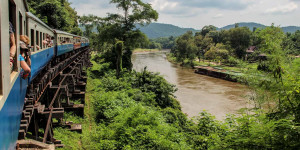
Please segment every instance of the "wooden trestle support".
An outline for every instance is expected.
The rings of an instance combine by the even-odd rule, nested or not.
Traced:
[[[28,137],[34,140],[41,142],[55,145],[55,147],[61,147],[65,146],[60,142],[62,141],[54,139],[53,126],[62,126],[69,127],[69,130],[81,132],[81,124],[72,124],[72,122],[63,122],[64,112],[67,111],[71,111],[83,117],[84,111],[85,92],[87,79],[85,69],[91,66],[89,48],[84,48],[61,56],[52,60],[28,87],[19,131],[19,140],[22,140]],[[72,99],[80,100],[82,104],[75,104],[69,100]],[[18,148],[26,147],[26,144],[18,142]],[[58,122],[53,122],[54,117]]]

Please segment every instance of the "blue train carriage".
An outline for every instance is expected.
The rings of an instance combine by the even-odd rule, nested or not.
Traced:
[[[59,56],[63,54],[67,53],[74,50],[74,44],[73,46],[74,40],[74,35],[63,31],[58,30],[54,30],[55,36],[55,41],[57,44],[57,48],[56,55]]]
[[[89,39],[87,37],[86,39],[85,43],[86,42],[85,46],[89,46]]]
[[[28,79],[22,79],[21,76],[22,70],[20,67],[19,55],[20,53],[20,35],[26,35],[27,23],[26,17],[26,13],[29,9],[28,8],[25,0],[0,0],[0,7],[0,48],[1,51],[0,56],[0,63],[1,61],[0,70],[0,121],[0,150],[15,149],[16,143],[18,136],[20,124],[21,115],[23,110],[24,100],[28,83]],[[10,21],[14,29],[14,40],[16,44],[16,53],[12,61],[13,65],[12,70],[10,66],[10,47],[11,42],[10,40],[9,25]]]
[[[31,76],[30,80],[32,81],[38,74],[48,63],[55,55],[54,51],[55,43],[56,45],[54,38],[55,40],[53,29],[48,26],[38,18],[31,13],[27,11],[28,23],[28,37],[30,38],[32,47],[31,50],[31,65],[32,63],[31,70]]]
[[[74,50],[80,49],[81,47],[81,37],[76,35],[73,36],[74,41],[73,45],[74,43]]]
[[[88,38],[84,37],[82,37],[81,40],[81,47],[87,47],[88,45]]]

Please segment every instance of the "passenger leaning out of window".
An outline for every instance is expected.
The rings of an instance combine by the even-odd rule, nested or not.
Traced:
[[[16,42],[14,34],[15,30],[14,32],[14,28],[11,22],[9,22],[9,27],[10,43],[10,67],[11,71],[13,69],[13,65],[14,59],[16,52]]]
[[[21,67],[24,71],[23,76],[21,76],[25,79],[27,79],[31,71],[30,67],[31,65],[30,55],[29,42],[30,44],[29,37],[27,40],[26,36],[22,36],[24,37],[23,39],[21,35],[20,40],[20,54],[19,56]]]

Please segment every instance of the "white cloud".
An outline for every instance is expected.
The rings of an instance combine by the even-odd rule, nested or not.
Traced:
[[[220,13],[216,15],[212,18],[218,19],[216,18],[223,18],[224,16],[224,15]]]
[[[170,2],[166,0],[155,0],[149,3],[153,4],[152,5],[154,9],[155,8],[158,10],[165,11],[163,10],[170,9],[174,9],[178,4],[178,2]]]
[[[290,13],[294,11],[298,8],[298,5],[296,3],[292,2],[286,5],[280,6],[279,6],[269,9],[266,10],[266,13],[269,14],[285,14]]]
[[[158,11],[159,15],[158,22],[172,24],[182,27],[191,27],[199,29],[206,25],[214,25],[220,27],[238,22],[255,22],[269,25],[272,23],[283,26],[291,25],[300,26],[300,19],[294,19],[299,18],[300,10],[299,8],[300,4],[300,0],[141,0],[145,2],[151,3],[153,8]],[[78,12],[78,15],[89,14],[93,14],[102,17],[106,16],[109,13],[120,13],[120,10],[116,9],[115,5],[110,3],[111,0],[69,0]]]

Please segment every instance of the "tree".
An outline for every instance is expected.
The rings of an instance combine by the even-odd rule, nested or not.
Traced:
[[[31,12],[35,15],[52,28],[61,30],[79,35],[81,36],[82,32],[78,27],[78,18],[77,13],[70,5],[72,4],[67,0],[27,0]]]
[[[212,31],[216,31],[217,29],[218,28],[212,25],[207,25],[209,26],[204,26],[201,31],[201,32],[196,34],[196,35],[201,34],[202,36],[206,36],[206,34]]]
[[[176,56],[178,59],[178,61],[181,61],[183,65],[184,64],[184,60],[187,59],[189,60],[191,65],[193,65],[193,61],[196,55],[196,50],[197,48],[194,41],[193,32],[191,31],[189,31],[187,32],[181,36],[176,40],[176,48],[177,52]]]
[[[116,69],[117,77],[119,77],[120,73],[122,70],[122,55],[124,47],[124,45],[123,41],[117,41],[115,45],[115,50],[117,54],[117,60],[116,64],[117,68]]]
[[[123,11],[123,15],[117,14],[111,14],[114,18],[108,17],[113,20],[109,21],[114,21],[118,26],[119,24],[120,32],[120,36],[117,36],[121,39],[120,40],[124,41],[125,51],[123,58],[123,66],[128,69],[131,70],[132,68],[132,64],[131,59],[132,51],[136,46],[136,39],[140,38],[142,34],[139,30],[135,29],[136,25],[138,23],[142,25],[151,23],[154,19],[156,21],[158,18],[158,13],[153,9],[152,8],[150,4],[142,2],[141,0],[111,0],[111,4],[112,3],[116,4],[118,9]]]
[[[92,15],[84,16],[86,15],[82,16],[79,18],[79,22],[81,25],[82,26],[85,28],[85,32],[84,30],[83,35],[87,37],[91,37],[93,28],[97,25],[95,25],[97,19],[101,19],[96,16]]]
[[[231,46],[234,50],[235,55],[239,58],[241,58],[245,57],[246,50],[250,45],[251,40],[251,36],[252,32],[246,27],[239,27],[237,28],[233,28],[228,31],[228,41],[229,41]]]
[[[223,44],[219,44],[219,42],[217,45],[210,48],[210,50],[205,53],[205,58],[209,60],[215,60],[220,61],[228,58],[229,54],[228,50],[226,50],[224,45]]]
[[[202,35],[198,35],[194,37],[195,39],[195,44],[197,48],[196,53],[197,56],[200,63],[200,61],[202,57],[204,61],[204,55],[210,48],[211,47],[214,45],[213,40],[213,39],[207,36],[203,37]]]

